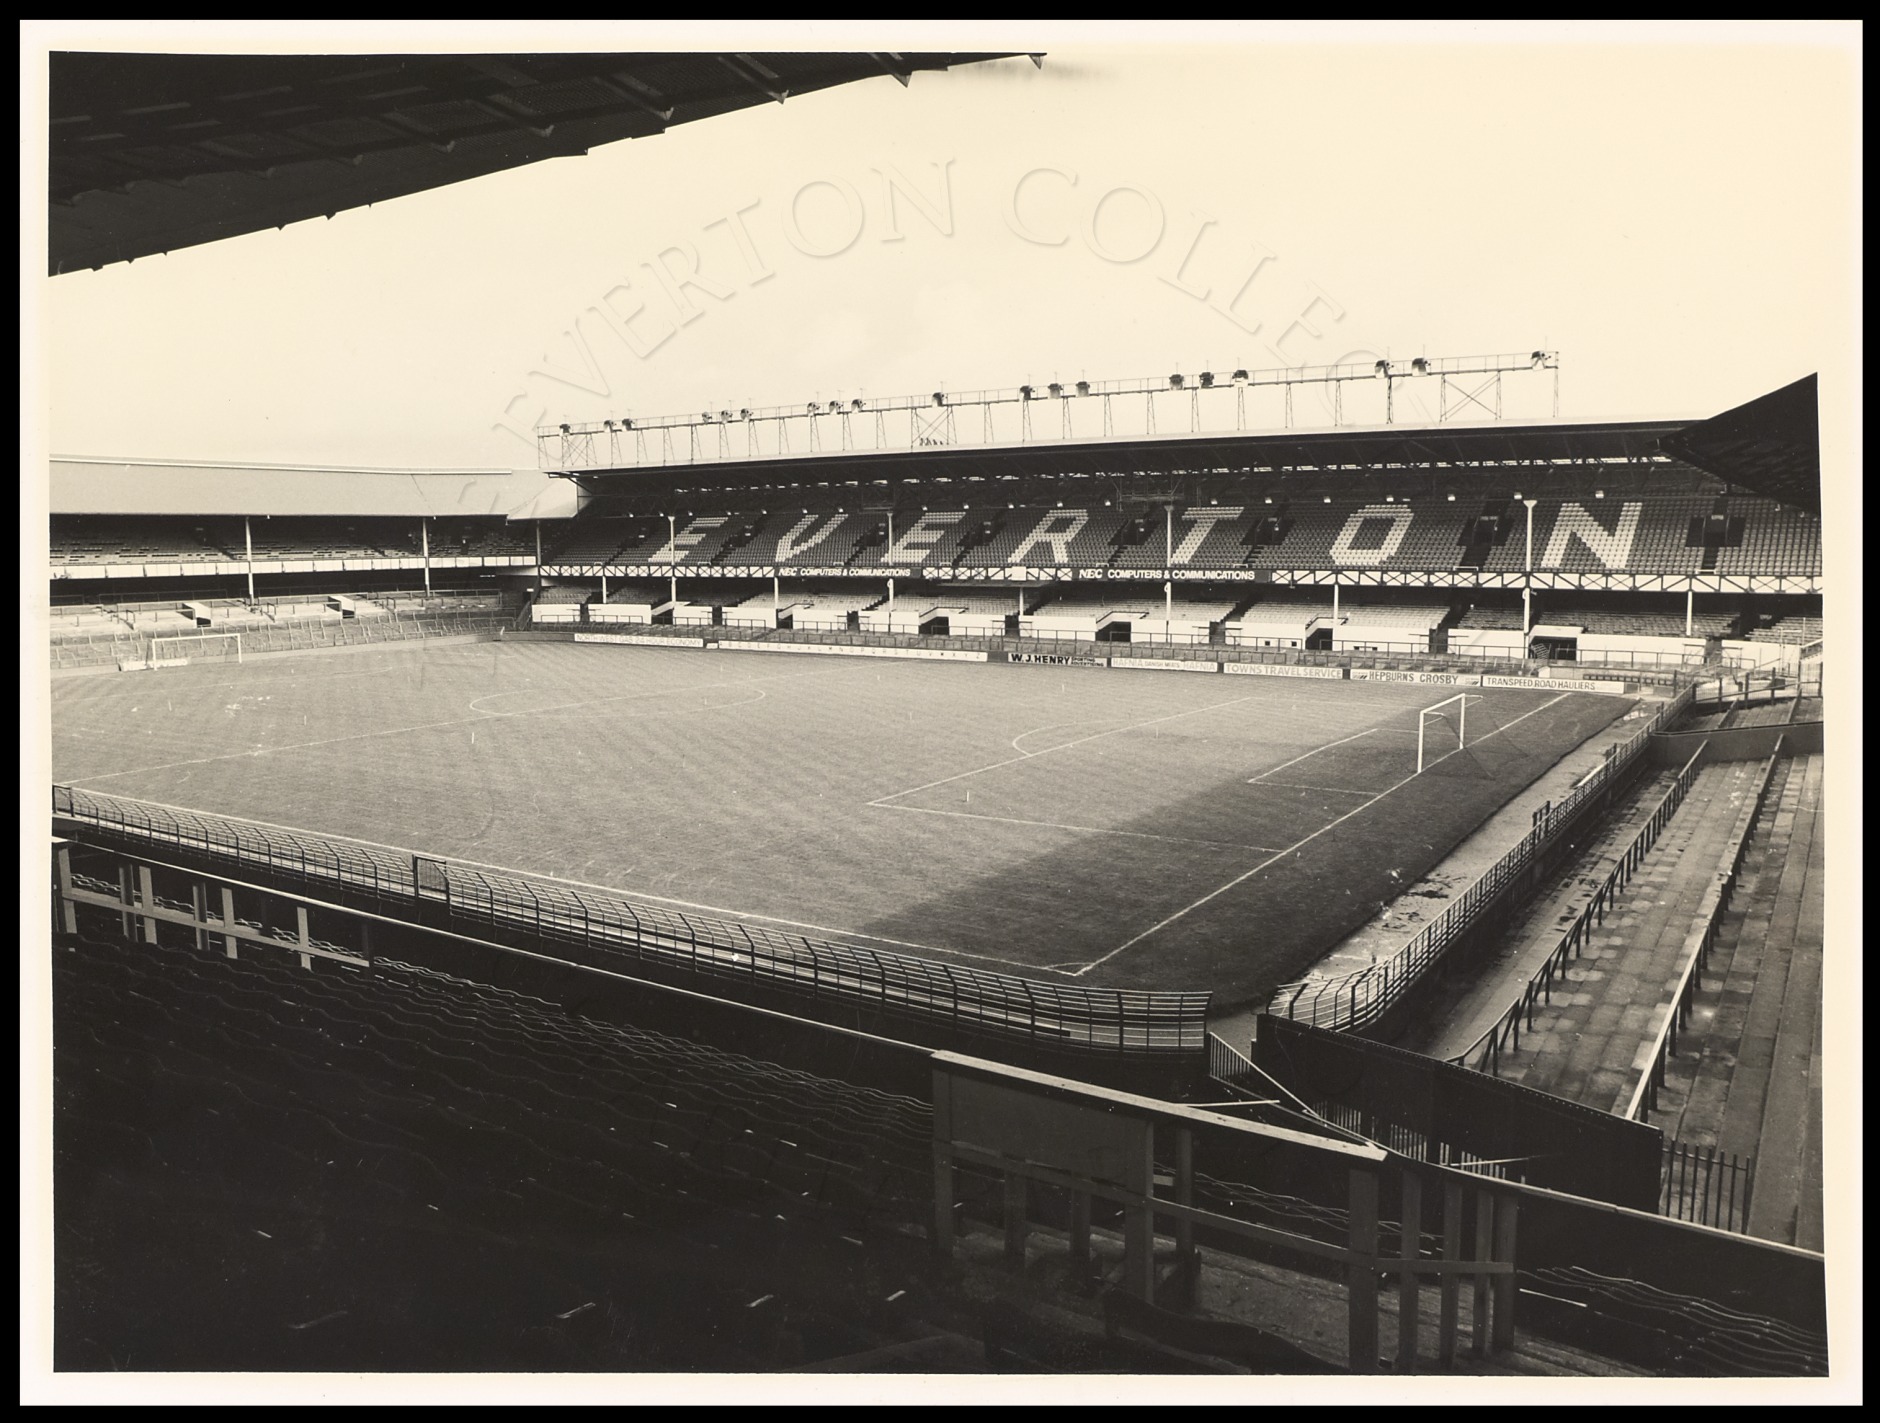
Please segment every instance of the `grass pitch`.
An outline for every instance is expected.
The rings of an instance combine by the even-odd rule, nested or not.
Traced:
[[[1446,696],[1444,687],[528,642],[362,650],[59,680],[53,686],[54,777],[89,788],[583,882],[686,908],[1063,982],[1215,990],[1220,1006],[1249,1002],[1305,970],[1525,786],[1632,705],[1623,697],[1481,688],[1468,705],[1469,745],[1415,776],[1416,712]]]

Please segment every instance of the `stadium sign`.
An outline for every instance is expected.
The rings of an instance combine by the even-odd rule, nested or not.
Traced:
[[[1220,670],[1219,664],[1211,661],[1177,660],[1144,658],[1112,658],[1109,665],[1113,668],[1213,673]]]
[[[1346,669],[1341,667],[1230,662],[1222,665],[1222,671],[1229,674],[1341,680],[1346,679]]]
[[[1102,658],[1052,654],[1021,652],[1013,652],[1006,655],[1006,660],[1012,663],[1059,666],[1078,666],[1103,667],[1107,665],[1107,660]]]
[[[1478,674],[1472,674],[1426,671],[1417,672],[1353,667],[1350,673],[1352,680],[1367,680],[1461,686],[1477,686],[1482,684],[1483,678]]]
[[[989,661],[987,652],[970,650],[766,642],[721,642],[714,644],[719,650],[774,652],[783,653],[896,658],[904,659],[968,661]]]
[[[1572,678],[1547,679],[1522,676],[1483,675],[1480,680],[1483,686],[1565,691],[1584,691],[1610,695],[1626,695],[1627,684],[1620,682]]]
[[[707,645],[703,638],[692,637],[594,633],[575,633],[572,640],[578,643],[701,648]]]

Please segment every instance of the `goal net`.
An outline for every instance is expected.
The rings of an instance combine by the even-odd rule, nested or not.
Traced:
[[[1466,716],[1469,697],[1465,694],[1460,694],[1419,711],[1417,733],[1417,773],[1423,772],[1427,766],[1464,748],[1467,744]]]
[[[186,634],[150,638],[147,664],[150,668],[184,666],[195,660],[231,660],[238,663],[242,661],[242,640],[239,632]]]

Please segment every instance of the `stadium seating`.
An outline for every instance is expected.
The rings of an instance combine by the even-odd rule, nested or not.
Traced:
[[[223,561],[232,555],[199,537],[194,530],[202,521],[138,517],[90,516],[54,516],[51,522],[50,558],[53,565],[136,565]]]
[[[1466,564],[1492,572],[1521,571],[1528,557],[1524,510],[1511,500],[1493,506],[1503,520],[1494,537],[1472,546],[1469,539],[1484,503],[1380,495],[1178,508],[1172,516],[1097,506],[973,505],[898,511],[893,517],[894,547],[888,547],[886,512],[819,510],[696,514],[680,522],[678,564],[879,568],[944,574],[945,569],[1094,568],[1161,573],[1170,562],[1188,577],[1247,569],[1450,571]],[[1692,520],[1717,509],[1715,495],[1691,494],[1539,500],[1533,515],[1533,558],[1536,569],[1591,573],[1820,573],[1819,524],[1767,500],[1733,499],[1728,507],[1745,518],[1741,547],[1692,542]],[[664,562],[668,534],[663,520],[577,520],[545,561],[552,563],[599,562],[617,552],[621,561]],[[629,543],[623,536],[637,527],[652,536]]]
[[[841,567],[848,561],[862,537],[878,519],[859,512],[789,510],[766,518],[736,560],[752,564],[806,567]]]
[[[1819,643],[1822,639],[1822,619],[1811,616],[1780,616],[1770,623],[1752,628],[1743,636],[1750,641],[1803,646]]]
[[[1822,572],[1821,525],[1818,517],[1765,500],[1731,499],[1730,511],[1744,516],[1743,538],[1738,547],[1719,549],[1715,571],[1730,574],[1771,574],[1818,575]]]

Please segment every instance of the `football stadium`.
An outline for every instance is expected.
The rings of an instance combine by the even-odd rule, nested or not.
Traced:
[[[48,697],[50,884],[53,1366],[57,1371],[1429,1375],[1452,1380],[1824,1378],[1830,1374],[1823,1110],[1828,624],[1819,379],[1811,367],[1671,417],[1575,417],[1573,357],[1532,336],[1500,354],[1348,352],[1298,364],[1242,359],[1043,374],[1006,386],[996,337],[945,382],[863,391],[800,350],[795,402],[727,404],[724,372],[663,368],[697,410],[610,395],[539,406],[509,467],[193,455],[54,453],[48,471]],[[359,221],[610,144],[724,123],[761,142],[780,104],[973,104],[973,74],[1043,83],[1050,54],[164,55],[53,53],[49,80],[52,285],[282,236],[311,216]],[[682,311],[714,290],[694,249],[671,289]]]

